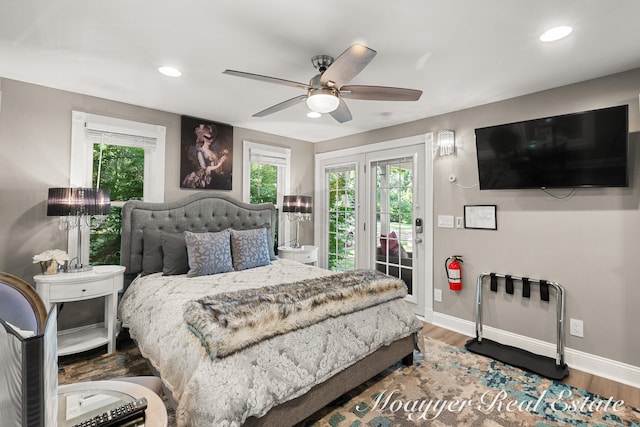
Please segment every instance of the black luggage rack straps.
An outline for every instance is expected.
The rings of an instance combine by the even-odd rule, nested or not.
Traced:
[[[484,277],[490,277],[491,290],[495,292],[498,290],[498,278],[505,279],[506,292],[513,295],[513,280],[522,282],[522,295],[526,298],[530,298],[530,284],[538,284],[540,288],[541,299],[545,301],[549,301],[549,288],[554,289],[556,306],[557,326],[557,345],[555,362],[558,367],[565,367],[564,356],[565,293],[564,289],[559,283],[540,279],[535,279],[498,273],[481,273],[478,277],[477,284],[476,307],[476,338],[479,344],[482,342],[483,325],[482,320],[482,286]]]

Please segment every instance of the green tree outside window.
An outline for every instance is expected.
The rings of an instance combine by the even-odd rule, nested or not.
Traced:
[[[106,219],[91,230],[90,243],[90,262],[94,265],[120,265],[121,224],[122,204],[128,200],[142,200],[143,196],[144,168],[144,149],[140,148],[115,145],[95,144],[93,151],[93,163],[92,184],[94,188],[100,188],[109,189],[112,203],[112,212]]]

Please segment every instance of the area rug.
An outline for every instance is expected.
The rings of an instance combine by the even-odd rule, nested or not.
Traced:
[[[377,427],[426,425],[441,426],[477,426],[486,427],[511,426],[640,426],[640,410],[608,396],[598,396],[584,390],[569,386],[470,352],[463,348],[453,347],[433,339],[421,337],[421,353],[414,352],[414,365],[409,367],[398,365],[360,387],[305,421],[302,426],[342,426],[346,427],[373,426]]]
[[[498,427],[503,426],[640,426],[640,410],[620,402],[609,396],[599,396],[510,366],[421,335],[419,341],[421,352],[414,352],[414,365],[409,367],[398,364],[345,395],[303,422],[298,426],[370,427],[413,426],[417,425]],[[134,343],[126,338],[119,340],[116,352],[108,356],[103,352],[64,357],[59,361],[59,384],[151,374]],[[169,405],[169,427],[175,427],[173,410]]]

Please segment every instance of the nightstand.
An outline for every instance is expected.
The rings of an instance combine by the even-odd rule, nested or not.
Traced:
[[[298,248],[291,247],[287,246],[278,246],[278,255],[283,258],[293,260],[302,263],[308,264],[317,265],[318,255],[318,246],[305,245]]]
[[[123,288],[123,279],[125,267],[114,265],[110,266],[95,266],[91,271],[72,273],[61,273],[50,275],[38,275],[34,276],[37,291],[44,303],[48,312],[52,304],[79,301],[102,297],[105,298],[104,323],[58,331],[58,355],[62,356],[92,349],[107,344],[107,353],[112,353],[115,349],[118,292]]]

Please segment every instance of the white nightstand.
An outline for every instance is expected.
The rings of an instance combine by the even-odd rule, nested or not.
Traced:
[[[287,246],[278,246],[278,255],[283,258],[288,259],[307,264],[317,265],[318,255],[318,246],[305,245],[298,248],[295,248]]]
[[[90,271],[74,273],[61,273],[50,275],[38,275],[34,276],[37,291],[44,303],[48,311],[53,304],[58,303],[78,301],[101,297],[105,297],[104,324],[93,325],[58,331],[58,355],[62,356],[88,350],[108,343],[108,353],[112,353],[115,349],[118,292],[123,288],[123,278],[125,266],[112,266],[96,266]]]

